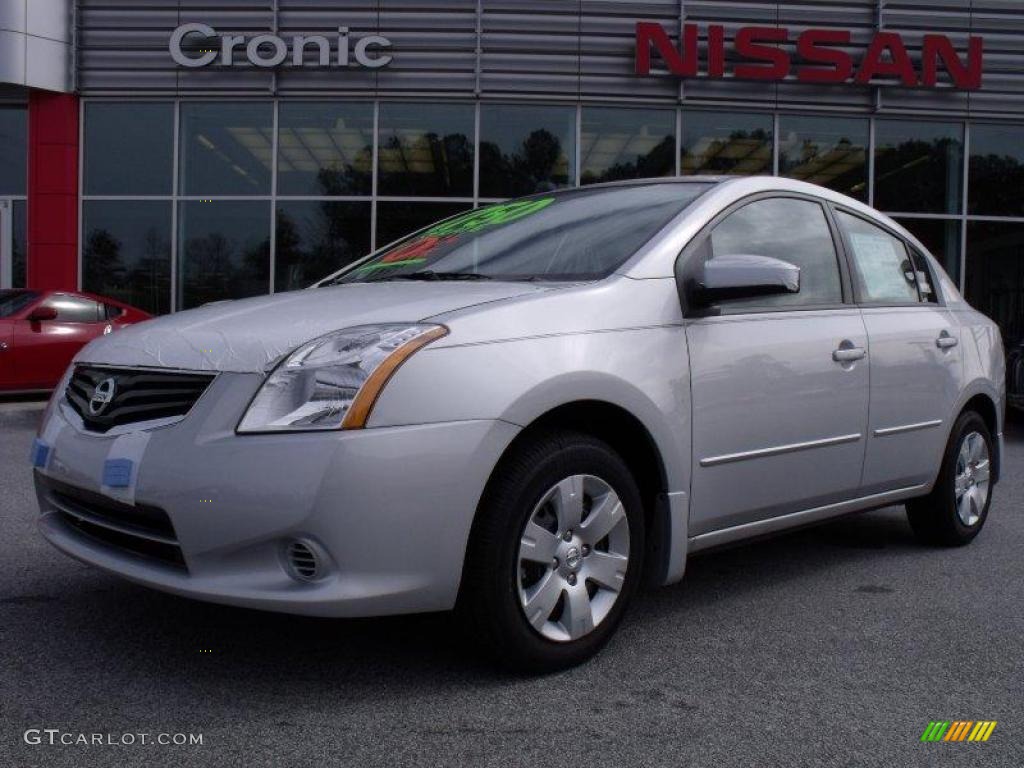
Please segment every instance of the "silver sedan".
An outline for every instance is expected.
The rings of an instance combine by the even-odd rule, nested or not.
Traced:
[[[678,583],[692,552],[884,505],[905,502],[914,532],[928,544],[965,545],[982,530],[999,473],[1005,398],[1004,350],[995,324],[968,306],[934,257],[905,229],[857,201],[808,184],[774,178],[695,178],[602,185],[529,197],[454,216],[389,245],[308,290],[212,305],[151,321],[92,342],[77,356],[49,405],[32,454],[44,537],[71,556],[157,589],[226,604],[321,616],[362,616],[458,609],[485,648],[506,664],[536,671],[582,662],[610,639],[638,585]]]

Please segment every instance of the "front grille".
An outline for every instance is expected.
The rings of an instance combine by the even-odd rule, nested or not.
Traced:
[[[213,374],[150,370],[123,369],[80,365],[75,368],[66,390],[66,399],[90,431],[104,433],[117,426],[158,419],[181,417],[187,414],[214,378]]]
[[[131,506],[99,494],[44,478],[42,482],[49,505],[68,526],[93,539],[109,546],[184,569],[185,561],[172,524],[166,512],[157,507],[144,505]]]

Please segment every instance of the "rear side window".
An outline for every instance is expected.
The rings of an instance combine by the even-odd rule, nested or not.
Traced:
[[[849,245],[854,277],[860,299],[864,303],[898,304],[917,303],[919,299],[916,274],[909,254],[903,241],[885,230],[858,217],[839,210],[837,216]]]
[[[65,295],[55,295],[46,301],[46,305],[55,308],[58,314],[56,321],[60,322],[81,323],[95,323],[101,319],[101,306],[96,302],[85,298]]]
[[[798,293],[774,295],[742,300],[723,302],[723,307],[742,307],[747,311],[763,308],[841,304],[843,300],[841,280],[835,246],[825,214],[820,203],[794,198],[770,198],[749,203],[728,216],[713,229],[710,238],[710,258],[734,255],[755,255],[773,257],[790,263],[800,268],[800,289]]]
[[[908,246],[912,259],[916,274],[918,290],[921,302],[926,303],[938,303],[938,295],[935,289],[935,283],[934,274],[925,256],[912,247]]]

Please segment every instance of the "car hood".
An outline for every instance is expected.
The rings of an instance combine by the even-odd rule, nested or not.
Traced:
[[[481,283],[455,282],[386,282],[347,284],[218,303],[162,317],[120,330],[93,341],[76,356],[75,361],[106,365],[155,367],[228,372],[259,372],[300,345],[329,332],[358,325],[387,322],[417,322],[476,305],[551,290],[550,286],[508,282]]]

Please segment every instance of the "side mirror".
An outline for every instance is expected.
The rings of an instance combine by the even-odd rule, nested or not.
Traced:
[[[30,313],[27,319],[32,322],[49,321],[56,320],[58,316],[57,310],[51,306],[38,306]]]
[[[705,306],[729,299],[749,298],[759,296],[800,292],[800,268],[786,261],[766,256],[739,254],[709,259],[704,264],[699,274],[690,287],[690,298],[696,305]]]

